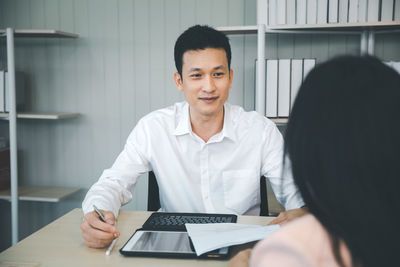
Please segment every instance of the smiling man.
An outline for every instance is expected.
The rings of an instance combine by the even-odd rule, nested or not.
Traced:
[[[304,210],[300,208],[304,204],[291,178],[287,177],[281,178],[283,151],[283,138],[273,122],[255,112],[246,112],[240,107],[226,103],[232,86],[233,72],[231,68],[231,48],[227,37],[222,33],[210,27],[196,25],[186,30],[176,41],[174,54],[177,71],[173,76],[179,91],[183,92],[186,101],[174,105],[151,113],[141,119],[131,133],[123,150],[111,168],[104,171],[98,182],[91,187],[83,203],[84,219],[81,225],[82,235],[87,245],[91,247],[106,247],[118,233],[114,224],[120,207],[132,199],[132,191],[139,175],[151,171],[155,173],[159,187],[161,207],[164,212],[189,212],[230,213],[252,215],[260,215],[260,177],[264,175],[269,178],[278,200],[289,210],[281,214],[274,222],[283,223],[304,214]],[[99,207],[105,216],[106,222],[102,222],[93,210],[93,205]]]

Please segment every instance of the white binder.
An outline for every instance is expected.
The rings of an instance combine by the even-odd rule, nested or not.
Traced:
[[[290,59],[281,59],[278,63],[278,117],[287,117],[289,116],[290,104],[290,79],[291,81]]]
[[[272,59],[268,59],[267,62],[266,72],[267,76],[266,85],[266,116],[269,117],[277,117],[277,113],[278,81],[278,60]]]
[[[303,60],[301,59],[292,59],[291,62],[291,97],[290,95],[291,103],[291,108],[293,105],[299,89],[302,83],[303,77]]]

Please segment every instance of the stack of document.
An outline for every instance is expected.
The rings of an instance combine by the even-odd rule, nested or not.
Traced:
[[[265,116],[272,118],[280,117],[281,118],[289,117],[290,112],[293,105],[299,89],[303,81],[311,70],[313,69],[316,63],[316,59],[266,59],[265,63],[266,91],[265,95],[266,111]],[[256,74],[255,81],[257,81],[257,71]]]
[[[279,229],[280,225],[263,226],[232,223],[217,223],[213,224],[185,224],[188,234],[191,239],[196,252],[198,256],[205,253],[219,248],[246,243],[263,239]]]
[[[289,25],[298,24],[315,24],[338,23],[370,22],[387,21],[398,21],[400,18],[400,0],[261,0],[258,12],[258,24],[263,24],[273,26],[283,24]]]

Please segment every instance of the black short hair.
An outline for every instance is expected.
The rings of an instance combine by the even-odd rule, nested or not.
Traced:
[[[398,244],[400,237],[399,225],[400,195],[400,75],[394,70],[373,57],[342,56],[321,64],[311,71],[300,88],[290,116],[285,135],[285,150],[291,161],[294,180],[300,191],[303,198],[311,213],[323,224],[330,234],[335,257],[341,264],[341,259],[338,247],[340,240],[344,241],[349,249],[355,266],[390,266],[397,261]]]
[[[175,65],[178,72],[182,77],[183,55],[186,51],[193,50],[202,50],[208,48],[220,48],[225,50],[227,58],[228,63],[228,67],[230,70],[231,58],[231,49],[228,37],[222,32],[218,31],[213,28],[206,25],[196,25],[189,28],[180,35],[175,43],[174,52]]]

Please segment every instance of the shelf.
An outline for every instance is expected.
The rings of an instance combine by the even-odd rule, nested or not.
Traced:
[[[36,37],[55,38],[77,38],[80,36],[77,34],[71,33],[50,29],[15,29],[14,32],[14,36],[17,37]],[[1,34],[5,34],[6,30],[1,28],[0,33]]]
[[[288,31],[310,31],[311,34],[314,31],[328,31],[333,32],[340,31],[344,32],[349,31],[355,31],[360,32],[363,30],[374,30],[378,31],[389,30],[400,30],[400,21],[392,21],[388,22],[376,22],[354,23],[340,23],[318,24],[306,24],[284,25],[280,25],[266,26],[266,33],[272,33],[275,31],[283,32]],[[225,33],[226,34],[257,34],[257,26],[252,25],[250,26],[230,26],[216,27],[216,29]]]
[[[318,24],[309,24],[281,25],[267,26],[266,29],[269,30],[319,30],[342,31],[347,31],[345,30],[354,31],[359,31],[368,29],[369,30],[387,30],[400,29],[400,21],[390,21],[388,22],[369,22],[359,23],[361,22],[353,23],[340,23]]]
[[[22,201],[28,201],[49,202],[58,202],[62,199],[80,190],[80,188],[62,187],[40,187],[26,186],[18,187],[18,195],[19,195],[18,199]],[[11,201],[10,189],[6,190],[0,191],[0,199]]]
[[[17,118],[24,119],[36,119],[53,120],[64,119],[75,118],[79,116],[81,114],[77,113],[73,113],[57,112],[19,112],[21,113],[17,113]],[[7,119],[8,119],[8,113],[0,113],[0,118]]]
[[[276,124],[286,124],[288,122],[288,118],[267,118],[269,119],[275,123]]]
[[[221,27],[216,27],[217,30],[222,32],[226,34],[256,34],[257,32],[257,26],[225,26]]]

